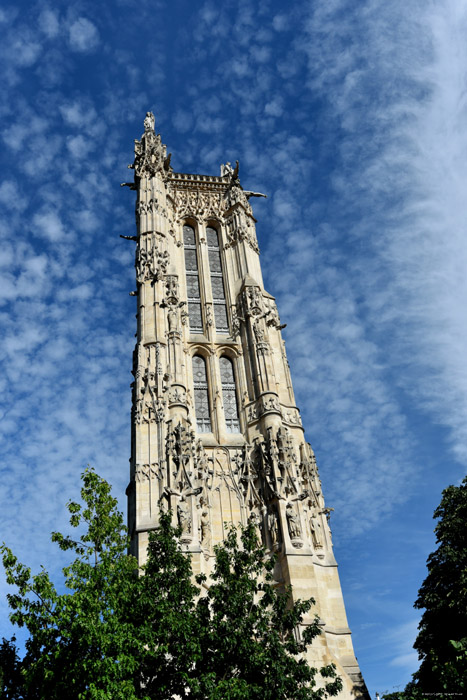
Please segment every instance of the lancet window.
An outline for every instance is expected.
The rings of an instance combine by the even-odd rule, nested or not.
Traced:
[[[203,327],[199,278],[198,259],[196,245],[195,231],[193,227],[186,225],[183,228],[183,232],[187,294],[189,321],[191,331],[203,333]]]
[[[212,293],[214,309],[214,316],[216,331],[220,333],[228,333],[229,331],[226,307],[225,293],[220,252],[218,232],[215,228],[208,226],[206,229],[206,235],[208,250],[208,254]]]
[[[240,431],[236,393],[234,371],[232,362],[228,357],[222,356],[219,360],[220,371],[222,390],[222,394],[225,420],[227,432],[235,433]]]
[[[208,386],[205,359],[199,355],[195,355],[192,359],[193,378],[194,386],[194,397],[195,409],[197,432],[204,433],[212,431]]]

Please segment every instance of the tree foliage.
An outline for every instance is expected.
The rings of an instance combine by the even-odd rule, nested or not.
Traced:
[[[18,589],[8,597],[13,622],[29,631],[24,658],[20,661],[14,644],[5,640],[0,648],[0,674],[3,697],[14,700],[53,700],[65,697],[71,700],[172,700],[174,696],[196,700],[314,700],[337,694],[342,686],[332,664],[317,671],[306,663],[303,653],[320,631],[316,621],[306,627],[300,624],[314,601],[291,602],[290,590],[279,590],[273,580],[274,560],[259,547],[253,526],[239,531],[231,529],[224,544],[216,547],[214,573],[209,581],[202,575],[194,578],[190,560],[179,544],[179,533],[171,524],[171,513],[161,515],[159,528],[150,535],[147,562],[140,573],[135,558],[128,554],[128,536],[108,483],[90,469],[83,472],[82,503],[69,502],[70,524],[82,534],[77,539],[54,532],[52,538],[62,550],[73,552],[73,562],[63,570],[67,592],[59,593],[44,568],[35,576],[3,544],[2,551],[8,582]],[[315,682],[321,676],[320,689]]]
[[[135,559],[126,555],[128,542],[122,516],[117,509],[117,502],[110,494],[110,486],[91,469],[84,471],[81,495],[85,506],[75,502],[68,503],[71,526],[85,530],[79,540],[54,532],[51,539],[63,550],[73,552],[76,558],[63,570],[66,587],[71,593],[59,594],[45,569],[33,577],[29,568],[21,564],[7,547],[3,546],[3,561],[9,583],[17,587],[17,593],[8,595],[8,602],[13,611],[9,619],[20,627],[26,627],[29,633],[22,668],[26,698],[47,698],[61,700],[65,697],[101,699],[109,697],[125,700],[136,698],[134,678],[137,673],[142,644],[137,631],[131,621],[132,607],[136,593],[137,565]]]
[[[428,574],[421,587],[415,604],[416,608],[425,609],[419,625],[419,631],[414,647],[419,653],[421,664],[414,677],[419,687],[426,691],[444,691],[459,692],[460,688],[467,688],[466,662],[467,604],[467,476],[460,486],[450,486],[444,490],[441,502],[433,517],[439,519],[435,531],[438,547],[427,559]]]
[[[424,610],[419,626],[419,632],[413,647],[418,651],[421,664],[403,693],[397,693],[383,696],[388,700],[396,697],[405,700],[415,700],[431,696],[435,693],[460,693],[467,688],[467,515],[467,476],[460,486],[450,486],[444,490],[440,504],[434,512],[434,518],[439,519],[435,529],[437,549],[429,555],[427,562],[428,573],[419,591],[415,607]]]
[[[3,638],[0,647],[0,696],[1,700],[22,700],[24,696],[22,692],[23,685],[23,681],[21,673],[21,662],[15,642],[15,636],[10,640]]]

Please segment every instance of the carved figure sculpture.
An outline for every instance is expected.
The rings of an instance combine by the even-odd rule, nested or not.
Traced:
[[[255,337],[257,343],[264,342],[265,336],[263,328],[261,326],[261,322],[258,320],[256,320],[253,325],[253,329]]]
[[[223,177],[228,176],[232,176],[234,172],[232,167],[231,166],[230,162],[226,162],[228,163],[221,165],[221,176]]]
[[[211,528],[209,514],[208,509],[204,508],[201,514],[200,521],[200,540],[204,547],[209,549],[211,545]]]
[[[297,539],[301,537],[301,529],[299,520],[297,515],[295,512],[291,503],[289,503],[286,508],[286,514],[289,532],[291,539]]]
[[[248,519],[249,521],[254,527],[258,541],[259,545],[263,542],[262,541],[261,522],[260,517],[256,512],[252,512],[249,517]]]
[[[174,307],[169,307],[168,313],[167,316],[168,324],[168,328],[169,332],[175,331],[177,328],[177,313]]]
[[[151,112],[147,112],[144,121],[144,127],[145,131],[152,130],[154,130],[155,126],[155,118],[153,113]]]
[[[309,523],[312,540],[313,545],[318,548],[323,547],[322,540],[322,530],[321,525],[315,515],[314,513],[310,519]]]
[[[184,497],[182,497],[179,502],[177,506],[177,517],[179,526],[182,532],[182,536],[185,534],[191,534],[192,524],[191,516],[188,510],[188,505]]]
[[[274,508],[271,508],[268,514],[268,527],[271,539],[271,543],[273,548],[279,544],[279,525],[278,521],[277,514]]]

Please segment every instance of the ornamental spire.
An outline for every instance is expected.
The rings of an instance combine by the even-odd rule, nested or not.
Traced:
[[[147,112],[144,121],[144,132],[140,140],[135,139],[135,158],[133,163],[127,167],[135,170],[135,176],[140,177],[148,176],[151,177],[162,171],[163,176],[173,171],[170,165],[171,154],[167,154],[166,146],[162,143],[160,134],[155,134],[155,118],[153,112]]]

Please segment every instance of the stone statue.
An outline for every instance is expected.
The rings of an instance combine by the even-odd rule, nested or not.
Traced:
[[[257,343],[264,342],[265,336],[263,328],[262,328],[259,320],[254,321],[253,329],[255,337]]]
[[[289,532],[291,539],[296,539],[301,537],[301,530],[299,520],[297,515],[294,511],[293,507],[291,503],[289,503],[286,508],[286,514]]]
[[[183,495],[177,506],[177,514],[178,524],[182,532],[182,536],[187,534],[191,534],[192,524],[191,516],[188,510],[188,505]]]
[[[252,512],[249,517],[248,520],[253,526],[258,540],[258,544],[261,544],[262,542],[261,521],[259,516],[256,512]]]
[[[323,546],[322,541],[322,530],[321,525],[315,515],[313,514],[310,519],[309,523],[310,525],[310,529],[312,540],[313,545],[318,548]]]
[[[231,166],[230,162],[226,162],[228,163],[221,165],[221,177],[230,176],[232,176],[234,172],[233,168]]]
[[[177,322],[177,313],[174,307],[169,307],[168,314],[167,313],[168,324],[168,328],[169,332],[175,331],[177,328],[178,323]]]
[[[200,519],[200,540],[204,547],[210,548],[211,544],[211,528],[210,524],[209,513],[207,509],[203,509]]]
[[[277,515],[275,509],[271,509],[268,514],[268,520],[267,518],[269,532],[270,532],[271,541],[273,548],[279,543],[279,527]]]
[[[144,121],[144,127],[145,131],[151,130],[154,131],[155,127],[155,118],[153,113],[151,112],[147,112]]]

